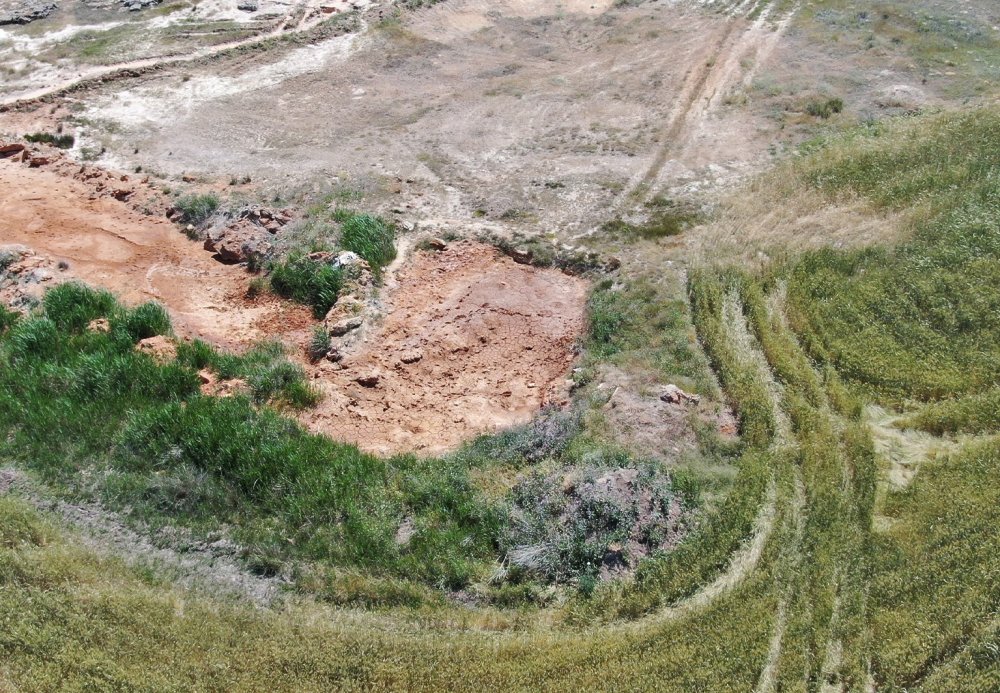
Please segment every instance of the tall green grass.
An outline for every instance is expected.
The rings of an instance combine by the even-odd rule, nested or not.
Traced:
[[[312,306],[314,314],[317,318],[323,318],[336,301],[343,284],[343,270],[327,263],[310,259],[307,255],[300,253],[293,253],[268,266],[270,283],[273,290],[278,294],[304,304]]]
[[[169,331],[169,321],[161,306],[149,304],[130,309],[119,306],[108,293],[68,283],[47,291],[40,312],[21,319],[0,336],[0,454],[36,470],[44,480],[72,491],[86,492],[154,523],[168,521],[200,527],[230,526],[233,534],[247,545],[251,563],[264,572],[278,571],[293,557],[358,568],[453,589],[462,587],[489,567],[503,512],[480,500],[461,462],[419,460],[410,456],[382,459],[360,453],[356,448],[304,432],[297,424],[261,404],[276,400],[298,402],[309,396],[301,368],[284,361],[280,344],[262,345],[241,356],[222,354],[200,342],[180,344],[177,360],[162,364],[133,348],[140,338]],[[220,399],[200,396],[197,370],[208,367],[224,378],[244,378],[251,396]],[[405,546],[395,542],[396,531],[406,517],[416,527],[412,538]],[[88,322],[106,316],[112,329],[106,333],[86,330]],[[81,486],[81,474],[100,482]]]
[[[376,277],[380,276],[382,269],[396,257],[395,232],[393,225],[382,218],[371,214],[347,212],[342,214],[340,245],[345,249],[356,253],[368,263]]]

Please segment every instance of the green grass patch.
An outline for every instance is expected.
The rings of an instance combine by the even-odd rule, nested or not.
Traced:
[[[336,301],[343,283],[343,270],[326,262],[310,259],[306,254],[292,253],[278,261],[273,262],[268,265],[269,278],[271,287],[277,294],[304,304],[312,306],[315,317],[322,319]]]
[[[912,428],[921,430],[937,435],[964,433],[969,434],[995,433],[1000,431],[1000,389],[995,388],[981,393],[955,399],[946,400],[929,404],[900,421],[898,425],[902,428]]]
[[[197,226],[203,223],[216,212],[220,205],[220,200],[215,194],[194,194],[181,197],[173,204],[180,213],[179,223],[190,224]]]
[[[380,276],[382,269],[396,257],[395,238],[395,230],[392,224],[380,217],[369,214],[348,212],[343,215],[341,227],[340,244],[342,248],[356,253],[368,263],[376,277]]]
[[[133,347],[138,339],[170,331],[166,313],[155,303],[124,309],[107,294],[71,282],[47,291],[40,311],[16,322],[0,336],[0,454],[37,471],[43,480],[71,492],[93,496],[151,523],[173,522],[207,528],[230,526],[233,535],[248,546],[247,560],[262,572],[274,572],[297,557],[456,589],[478,576],[493,555],[502,510],[481,501],[462,463],[403,456],[384,460],[360,453],[357,448],[304,432],[296,423],[263,404],[267,402],[306,406],[314,393],[305,385],[302,368],[284,361],[280,344],[263,344],[240,356],[221,353],[201,342],[181,343],[176,361],[161,364]],[[224,379],[241,378],[247,382],[249,395],[221,399],[200,396],[197,369],[209,368]],[[406,517],[415,526],[411,540],[403,546],[393,538]],[[106,333],[86,330],[88,321],[108,317],[112,329]],[[100,482],[81,485],[81,473]]]
[[[718,390],[706,360],[699,347],[690,312],[680,287],[666,285],[664,278],[656,280],[636,279],[619,286],[608,279],[599,283],[591,294],[587,306],[588,325],[585,344],[587,352],[585,370],[601,361],[625,367],[646,369],[685,388],[715,396]]]
[[[995,440],[971,447],[941,462],[927,464],[907,490],[890,494],[883,510],[893,521],[892,528],[880,540],[875,555],[879,558],[871,590],[873,668],[878,683],[887,690],[912,690],[925,676],[972,646],[991,628],[1000,607],[1000,534],[995,530],[1000,519],[1000,445]],[[974,690],[963,683],[953,690]]]

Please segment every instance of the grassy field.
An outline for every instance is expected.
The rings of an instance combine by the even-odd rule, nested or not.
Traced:
[[[376,457],[304,431],[285,414],[315,396],[275,344],[234,357],[195,341],[162,363],[134,349],[137,340],[170,332],[169,319],[156,303],[124,309],[109,295],[71,284],[52,289],[31,316],[0,312],[0,461],[26,471],[58,499],[98,501],[145,527],[181,526],[201,536],[227,536],[240,543],[248,570],[292,581],[282,607],[260,608],[176,588],[154,571],[133,568],[86,546],[28,496],[0,495],[0,687],[19,689],[405,690],[924,691],[1000,691],[1000,446],[996,411],[1000,334],[1000,204],[1000,108],[986,107],[874,123],[815,141],[751,188],[759,214],[785,204],[844,209],[875,231],[887,219],[886,234],[839,246],[796,242],[797,225],[746,217],[763,247],[789,246],[748,263],[741,247],[704,262],[705,239],[718,232],[717,220],[681,231],[685,282],[647,275],[597,283],[591,296],[573,408],[544,412],[527,426],[480,438],[444,458]],[[733,409],[739,421],[739,442],[700,441],[699,459],[731,466],[735,473],[716,503],[703,505],[704,476],[638,459],[601,435],[598,380],[613,368],[675,382]],[[636,507],[581,500],[579,515],[566,515],[569,472],[601,473],[636,469],[651,500],[684,508],[684,540],[669,551],[655,552],[623,580],[598,581],[594,563],[625,538]],[[944,454],[905,460],[919,470],[913,480],[893,480],[863,414],[869,404],[893,410],[898,435],[942,436]],[[389,227],[354,214],[312,225],[313,239],[354,249],[376,267],[391,261]],[[291,259],[270,274],[310,303],[327,287]],[[246,382],[244,394],[227,399],[201,395],[197,371],[204,368]],[[537,550],[535,564],[514,558],[526,546]],[[108,332],[90,328],[95,318],[107,318]]]

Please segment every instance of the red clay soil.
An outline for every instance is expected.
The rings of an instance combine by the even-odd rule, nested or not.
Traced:
[[[567,399],[566,377],[583,324],[587,283],[554,270],[541,270],[517,264],[488,245],[461,241],[440,252],[417,252],[389,283],[385,317],[341,364],[325,362],[308,368],[314,384],[324,392],[323,402],[300,418],[311,429],[380,454],[413,451],[432,454],[452,449],[471,436],[525,422],[542,406]],[[74,278],[111,290],[128,304],[157,299],[169,310],[178,336],[199,338],[235,350],[265,338],[278,338],[300,353],[315,322],[307,308],[269,296],[250,301],[243,298],[251,278],[239,267],[220,264],[167,220],[142,214],[114,198],[94,194],[94,184],[70,177],[64,167],[32,167],[10,160],[0,160],[0,244],[22,244],[37,253],[33,261],[69,264],[52,281]]]
[[[92,186],[46,167],[32,168],[12,160],[0,160],[0,244],[21,244],[53,260],[68,263],[68,271],[60,273],[59,279],[75,277],[89,284],[109,289],[130,304],[156,299],[168,308],[179,336],[197,337],[228,348],[239,348],[268,337],[300,341],[312,323],[309,309],[268,296],[251,302],[244,299],[250,278],[242,268],[218,263],[197,243],[186,238],[171,222],[137,212],[116,199],[94,195]]]
[[[316,410],[305,413],[304,421],[310,428],[381,454],[409,451],[432,454],[451,449],[474,435],[526,422],[541,406],[566,400],[566,377],[574,355],[574,343],[583,328],[587,283],[554,270],[541,270],[518,264],[487,245],[461,241],[440,252],[417,252],[399,272],[383,323],[340,365],[325,363],[313,369],[314,382],[326,395]]]

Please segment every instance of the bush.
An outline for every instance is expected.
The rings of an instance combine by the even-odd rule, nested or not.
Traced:
[[[169,334],[171,330],[171,324],[169,316],[166,310],[161,304],[154,302],[148,302],[133,309],[122,308],[113,315],[111,321],[112,332],[121,335],[134,343],[153,336]]]
[[[0,333],[2,333],[9,328],[16,324],[16,323],[19,318],[19,314],[9,309],[0,303]]]
[[[25,136],[26,141],[36,143],[43,143],[50,144],[61,149],[71,149],[75,142],[73,135],[67,134],[55,134],[44,132],[36,132]]]
[[[318,318],[323,318],[336,301],[343,282],[343,270],[333,267],[327,263],[312,260],[302,253],[293,253],[279,262],[274,262],[269,265],[271,287],[277,294],[313,307],[314,315]]]
[[[368,214],[348,213],[343,219],[341,231],[340,244],[344,249],[354,252],[368,262],[375,276],[379,276],[382,269],[396,257],[395,232],[393,225],[380,217]]]
[[[182,197],[176,201],[175,206],[180,213],[179,221],[184,224],[191,224],[197,226],[203,223],[216,212],[220,205],[219,198],[213,194],[193,194]]]
[[[829,119],[832,115],[842,113],[845,104],[841,98],[830,98],[828,99],[809,102],[806,106],[806,111],[809,115],[823,119]]]
[[[110,292],[93,289],[79,282],[68,282],[52,288],[44,294],[43,303],[46,314],[60,329],[78,332],[83,330],[93,319],[110,316],[117,306],[116,300]]]
[[[532,474],[518,484],[512,492],[511,521],[501,542],[514,579],[524,572],[552,581],[581,580],[582,584],[597,576],[602,567],[612,570],[619,570],[637,562],[640,556],[673,545],[685,531],[679,504],[672,489],[670,477],[658,466],[649,465],[636,468],[575,470],[552,475]]]
[[[315,325],[312,331],[307,351],[309,358],[313,361],[318,361],[327,355],[330,350],[330,336],[325,327],[321,325]]]

